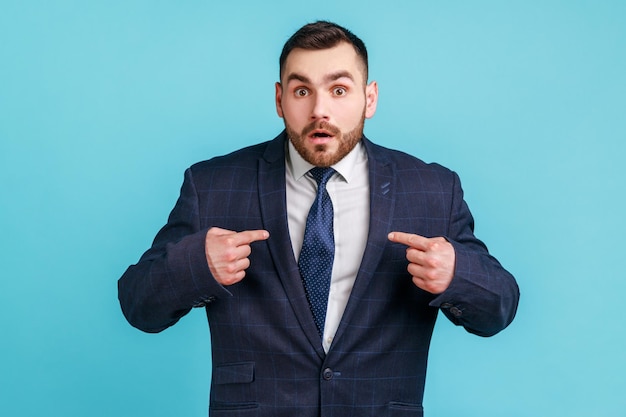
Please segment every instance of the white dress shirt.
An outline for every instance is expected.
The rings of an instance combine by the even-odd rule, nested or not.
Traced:
[[[332,176],[327,185],[327,190],[333,204],[335,252],[325,325],[322,342],[324,350],[328,352],[345,309],[358,272],[366,245],[369,228],[370,205],[369,198],[369,176],[367,155],[361,141],[355,148],[339,162],[332,167],[338,172]],[[302,246],[307,216],[316,195],[317,183],[308,173],[313,166],[302,158],[289,141],[288,150],[286,154],[286,194],[289,231],[294,254],[297,261]]]

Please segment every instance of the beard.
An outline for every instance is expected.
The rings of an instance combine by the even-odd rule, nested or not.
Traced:
[[[326,121],[316,121],[304,127],[300,133],[291,128],[285,119],[285,126],[288,137],[301,157],[312,165],[319,167],[329,167],[335,164],[344,158],[347,154],[351,152],[361,139],[363,135],[365,116],[364,113],[359,123],[354,129],[348,132],[343,132],[337,127]],[[324,129],[331,133],[338,144],[337,149],[333,151],[327,144],[318,144],[311,148],[306,146],[307,137],[309,133],[317,129]]]

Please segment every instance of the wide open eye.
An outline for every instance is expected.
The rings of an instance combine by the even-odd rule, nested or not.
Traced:
[[[297,88],[294,92],[295,96],[298,97],[305,97],[309,95],[309,91],[305,88]]]
[[[347,92],[346,88],[342,87],[334,87],[332,91],[334,96],[343,96],[347,94]]]

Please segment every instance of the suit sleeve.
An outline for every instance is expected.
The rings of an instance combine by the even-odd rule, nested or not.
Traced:
[[[194,307],[201,307],[221,296],[225,296],[230,293],[214,280],[209,269],[205,254],[205,238],[208,228],[200,228],[198,197],[194,183],[191,169],[187,169],[180,196],[165,225],[156,236],[151,248],[143,254],[138,263],[129,267],[118,281],[118,296],[123,314],[132,326],[147,332],[159,332],[174,324]]]
[[[453,174],[454,178],[451,217],[447,238],[454,247],[456,254],[456,261],[454,277],[448,289],[434,299],[429,305],[440,308],[443,312],[454,324],[463,326],[468,332],[483,336],[492,336],[507,327],[515,316],[519,299],[519,288],[514,278],[488,251],[484,243],[474,236],[474,221],[469,209],[463,198],[463,193],[458,176]]]

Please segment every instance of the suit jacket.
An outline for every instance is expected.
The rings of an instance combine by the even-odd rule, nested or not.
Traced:
[[[285,132],[272,140],[194,165],[187,170],[179,198],[166,224],[157,235],[151,248],[119,280],[119,299],[126,318],[134,326],[146,332],[158,332],[172,325],[196,306],[206,308],[212,343],[212,376],[209,416],[304,417],[333,416],[423,416],[422,404],[429,343],[439,309],[453,322],[478,335],[491,336],[506,327],[515,315],[519,294],[516,282],[473,234],[473,219],[465,202],[457,174],[441,166],[425,163],[409,155],[378,146],[363,138],[369,161],[371,215],[367,245],[351,296],[330,350],[325,354],[309,307],[291,244],[287,221],[285,189]],[[415,287],[407,271],[406,246],[387,241],[389,231],[403,231],[431,237],[444,235],[456,250],[455,275],[449,289],[437,296]],[[244,279],[235,285],[223,287],[212,278],[205,255],[204,242],[208,229],[214,226],[237,231],[266,228],[270,233],[270,239],[252,243],[251,264]]]

